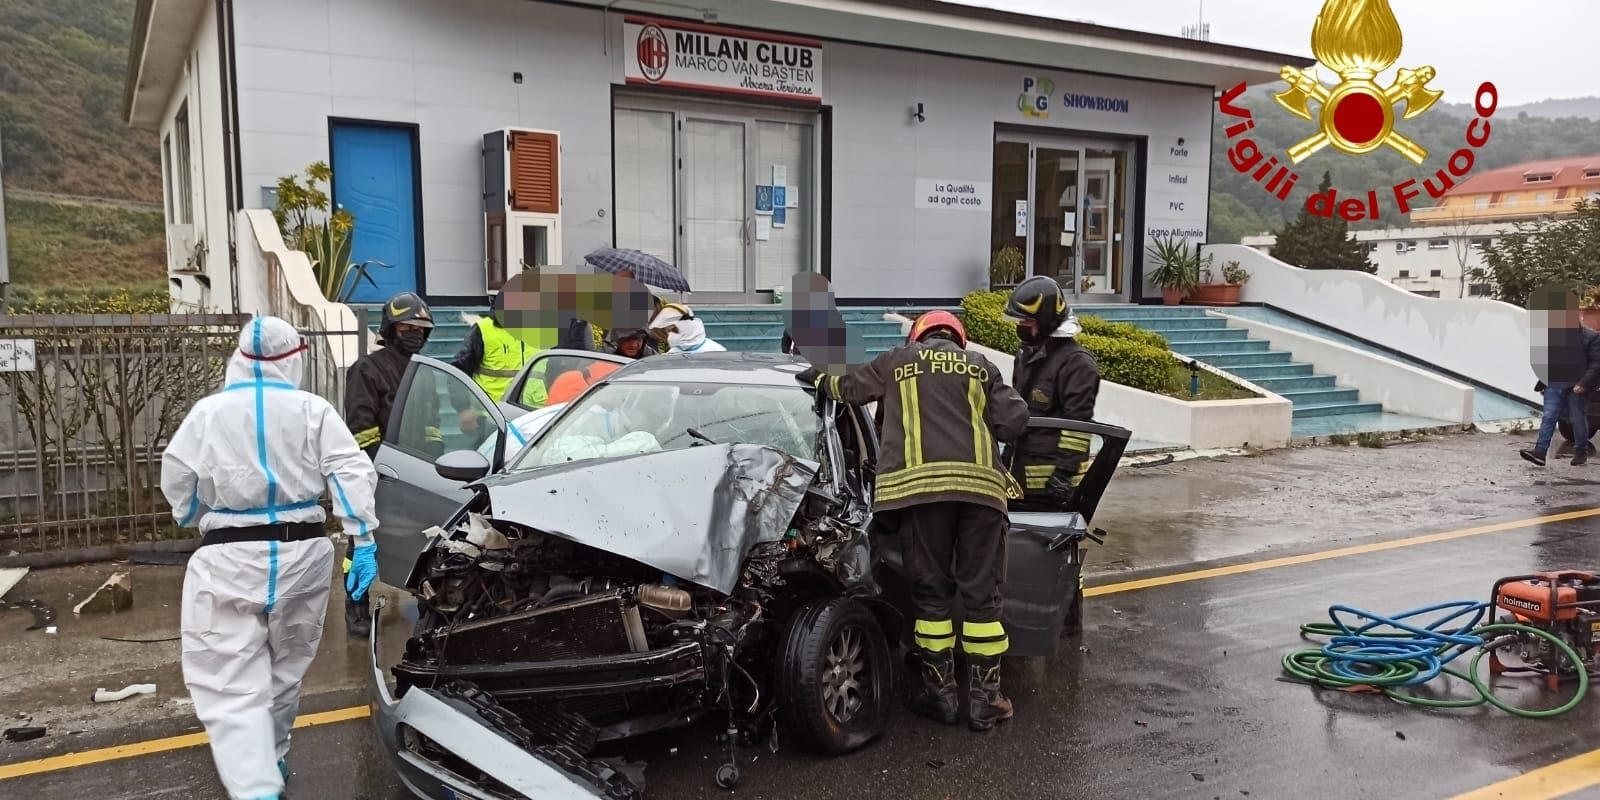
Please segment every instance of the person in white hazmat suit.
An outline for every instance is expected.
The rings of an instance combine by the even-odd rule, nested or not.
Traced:
[[[220,780],[234,800],[282,797],[291,727],[298,710],[301,680],[319,647],[335,564],[334,544],[326,534],[319,499],[325,488],[356,549],[347,582],[357,597],[364,597],[376,574],[374,496],[377,473],[334,407],[322,398],[299,389],[307,345],[290,323],[276,317],[259,317],[243,327],[221,390],[198,401],[174,434],[163,455],[161,485],[179,526],[199,525],[203,541],[189,561],[181,596],[182,669],[197,715],[207,731]]]

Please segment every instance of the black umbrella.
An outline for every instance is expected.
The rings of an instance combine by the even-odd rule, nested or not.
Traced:
[[[692,291],[684,276],[676,267],[650,254],[637,250],[605,247],[599,249],[585,256],[586,261],[598,269],[613,274],[628,272],[641,283],[670,291],[687,292]]]

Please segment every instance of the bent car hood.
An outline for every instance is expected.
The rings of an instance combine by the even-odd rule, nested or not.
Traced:
[[[645,564],[677,577],[729,595],[738,584],[745,557],[756,544],[782,539],[820,465],[762,445],[718,444],[608,459],[579,461],[501,477],[487,483],[492,518],[519,524]]]

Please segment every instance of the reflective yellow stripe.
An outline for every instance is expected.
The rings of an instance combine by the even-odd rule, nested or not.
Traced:
[[[836,400],[842,400],[842,376],[835,375],[829,377],[829,394]]]
[[[520,373],[521,369],[512,370],[498,369],[479,367],[478,374],[490,377],[499,378],[516,378]]]
[[[903,482],[917,476],[931,474],[959,474],[997,480],[1002,473],[998,469],[979,466],[962,461],[936,461],[887,473],[878,478],[879,485]]]
[[[988,622],[969,622],[963,622],[962,633],[962,649],[967,653],[983,656],[997,656],[1007,651],[1009,644],[1008,637],[1002,624],[998,621]]]
[[[425,428],[425,439],[428,441],[433,441],[442,442],[442,432],[438,427],[429,427]]]
[[[902,407],[903,455],[905,465],[909,468],[921,465],[923,456],[920,438],[921,432],[917,385],[913,377],[899,381],[900,398]]]
[[[344,558],[342,564],[342,573],[348,574],[352,566],[352,560],[349,558]]]
[[[377,443],[381,440],[381,432],[379,428],[375,426],[356,433],[354,437],[359,449],[365,449]]]
[[[1087,453],[1091,448],[1091,439],[1089,435],[1077,432],[1062,430],[1059,437],[1058,449]]]
[[[922,482],[901,488],[885,489],[879,486],[874,492],[874,500],[881,503],[894,501],[925,494],[959,493],[973,494],[1005,501],[1009,496],[1004,487],[995,484],[964,479],[941,479]]]
[[[1034,465],[1027,465],[1025,468],[1025,475],[1029,477],[1037,477],[1042,476],[1047,477],[1053,474],[1056,469],[1056,465],[1052,464],[1038,464]]]
[[[969,379],[968,398],[971,415],[975,463],[987,467],[993,465],[992,452],[993,448],[989,438],[989,431],[984,419],[986,399],[982,384],[976,379]]]
[[[1048,485],[1049,477],[1036,478],[1030,477],[1026,479],[1026,487],[1030,490],[1037,490],[1045,488]]]
[[[917,619],[915,623],[914,630],[914,638],[916,645],[920,648],[935,652],[940,652],[954,648],[955,632],[951,620],[941,620],[937,621]]]

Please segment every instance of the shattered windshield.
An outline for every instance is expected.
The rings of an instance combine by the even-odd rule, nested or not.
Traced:
[[[812,397],[802,388],[706,383],[669,384],[628,382],[603,384],[587,395],[523,452],[509,471],[518,472],[570,461],[624,456],[710,444],[763,444],[801,459],[816,460],[819,423]]]

